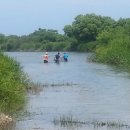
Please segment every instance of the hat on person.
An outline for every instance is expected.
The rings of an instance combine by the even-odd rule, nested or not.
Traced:
[[[47,51],[45,54],[48,55]]]

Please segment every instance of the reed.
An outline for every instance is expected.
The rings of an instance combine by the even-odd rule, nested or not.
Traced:
[[[39,95],[42,90],[43,92],[43,85],[40,83],[35,83],[32,81],[28,81],[28,85],[26,87],[27,92],[33,94],[37,95],[38,93]]]
[[[64,82],[60,83],[45,83],[41,86],[46,87],[60,87],[69,86],[73,86],[77,85],[77,84],[70,82]]]
[[[59,118],[54,118],[53,122],[55,126],[56,125],[59,125],[63,127],[67,127],[74,126],[78,127],[81,126],[82,128],[82,126],[86,127],[84,126],[88,127],[86,126],[101,127],[105,127],[114,129],[115,128],[130,128],[130,126],[122,122],[118,121],[100,121],[96,120],[88,121],[82,121],[78,119],[76,119],[71,116],[67,117],[63,116],[61,117],[58,119]]]

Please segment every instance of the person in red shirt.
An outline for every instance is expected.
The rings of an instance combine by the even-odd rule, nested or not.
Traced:
[[[48,54],[47,51],[43,57],[44,63],[48,63]]]

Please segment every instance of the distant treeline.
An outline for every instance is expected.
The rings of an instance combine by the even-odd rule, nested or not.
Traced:
[[[91,52],[95,52],[95,56],[94,58],[96,61],[108,63],[112,64],[123,65],[129,66],[130,62],[129,58],[130,54],[130,18],[120,18],[119,20],[115,20],[110,17],[102,16],[94,14],[88,14],[84,15],[77,15],[71,25],[65,25],[64,30],[64,34],[59,34],[57,30],[53,30],[42,29],[40,28],[29,35],[19,36],[14,35],[6,36],[2,34],[0,36],[0,47],[2,51],[41,51],[45,50],[50,51],[80,51]]]

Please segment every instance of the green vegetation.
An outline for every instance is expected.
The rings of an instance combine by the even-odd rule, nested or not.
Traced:
[[[97,38],[98,41],[99,39],[100,46],[96,48],[95,53],[96,51],[95,59],[96,61],[110,64],[115,64],[113,65],[119,66],[130,69],[130,57],[129,59],[130,53],[130,37],[129,33],[128,28],[126,29],[121,27],[121,28],[112,29],[111,31],[107,32],[102,32]]]
[[[125,128],[130,128],[130,127],[129,125],[119,121],[115,122],[116,121],[100,121],[96,120],[90,121],[92,120],[88,121],[82,121],[78,119],[76,119],[72,116],[64,117],[66,116],[62,116],[58,119],[59,118],[54,118],[53,122],[55,126],[56,125],[59,125],[63,127],[70,127],[70,128],[75,126],[76,127],[82,127],[93,126],[95,128],[100,128],[105,127],[113,129],[116,128],[114,129],[120,128],[118,129]]]
[[[60,34],[55,30],[51,30],[41,29],[39,27],[39,30],[37,30],[34,32],[26,36],[18,36],[12,35],[10,36],[6,36],[2,34],[0,36],[0,47],[2,51],[34,51],[49,50],[47,51],[64,50],[68,45],[69,47],[68,37],[64,36]]]
[[[65,25],[63,31],[64,29],[64,34],[59,34],[57,30],[49,29],[42,29],[40,28],[29,35],[19,36],[14,35],[6,36],[4,34],[0,34],[0,49],[3,51],[41,51],[45,50],[50,51],[74,51],[95,52],[94,61],[117,65],[119,66],[123,66],[127,68],[129,68],[130,64],[129,56],[130,50],[129,51],[130,41],[130,18],[121,18],[117,21],[113,19],[110,17],[102,16],[94,14],[88,14],[84,15],[77,15],[71,25]]]
[[[57,30],[49,29],[42,29],[40,28],[29,35],[19,36],[14,35],[6,36],[3,34],[0,35],[0,47],[2,51],[41,51],[45,50],[50,51],[59,51],[63,50],[70,51],[90,51],[95,48],[93,42],[94,41],[96,41],[96,38],[99,33],[103,30],[114,26],[115,21],[109,17],[97,16],[99,15],[92,14],[88,14],[86,15],[78,15],[75,19],[75,21],[71,24],[73,25],[66,25],[63,30],[64,30],[64,34],[59,34]],[[87,49],[84,49],[84,47],[87,47]],[[92,42],[92,47],[91,45],[90,42]],[[85,45],[88,43],[90,45]],[[89,48],[90,46],[90,50]]]
[[[9,57],[4,55],[1,52],[0,54],[0,111],[5,112],[11,112],[17,110],[21,108],[25,100],[25,90],[27,83],[25,74],[22,72],[20,67],[18,63]]]

